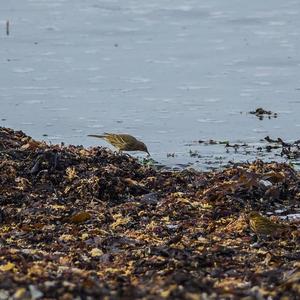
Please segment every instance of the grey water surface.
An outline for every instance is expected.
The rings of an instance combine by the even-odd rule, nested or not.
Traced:
[[[229,161],[250,161],[258,157],[268,160],[284,160],[273,153],[261,154],[251,149],[262,143],[261,139],[268,135],[274,138],[280,137],[286,141],[300,139],[300,0],[268,0],[264,1],[222,0],[146,0],[12,0],[0,2],[0,125],[22,130],[33,137],[54,143],[81,144],[85,146],[107,145],[104,141],[88,138],[86,134],[108,132],[121,132],[133,134],[145,142],[156,161],[170,166],[192,164],[201,169]],[[248,143],[250,151],[229,149],[229,154],[223,145],[205,145],[196,141],[211,139],[233,143]],[[278,113],[278,117],[260,121],[254,116],[246,113],[260,106]],[[10,24],[10,34],[6,35],[5,23],[8,19]]]

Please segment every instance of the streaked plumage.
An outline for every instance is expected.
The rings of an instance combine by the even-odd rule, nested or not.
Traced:
[[[150,155],[146,146],[143,142],[138,140],[134,137],[128,134],[121,134],[105,133],[102,135],[87,135],[91,137],[101,138],[105,140],[116,148],[120,151],[142,151],[147,153]]]
[[[287,227],[284,225],[275,223],[266,217],[265,217],[261,215],[257,212],[251,212],[249,215],[249,224],[252,231],[259,236],[268,236],[275,235],[281,232]]]

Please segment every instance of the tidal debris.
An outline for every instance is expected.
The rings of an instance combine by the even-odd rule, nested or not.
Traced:
[[[300,212],[300,176],[290,165],[277,163],[265,163],[259,160],[251,163],[233,164],[225,169],[212,172],[199,172],[193,169],[179,171],[161,170],[139,163],[137,159],[116,153],[101,147],[85,148],[78,146],[50,145],[34,140],[22,132],[0,127],[0,295],[9,299],[186,299],[297,299],[300,289],[299,270],[300,248],[299,219],[286,217]],[[288,230],[276,237],[266,237],[260,244],[255,243],[256,236],[249,224],[249,214],[254,210],[276,223],[284,225]]]
[[[263,120],[266,117],[270,119],[273,118],[277,118],[278,114],[274,112],[266,110],[260,107],[261,108],[258,108],[254,111],[250,111],[249,114],[252,114],[259,118],[259,120]]]
[[[276,149],[281,148],[281,153],[280,155],[287,158],[287,159],[296,160],[300,158],[300,140],[297,140],[293,142],[285,142],[280,138],[278,137],[276,140],[272,139],[268,136],[264,139],[268,142],[274,145],[269,145],[269,148],[272,149]]]

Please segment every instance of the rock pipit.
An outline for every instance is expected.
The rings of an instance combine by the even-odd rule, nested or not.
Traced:
[[[249,224],[252,231],[259,237],[264,236],[264,237],[269,236],[275,236],[281,233],[288,227],[285,225],[276,223],[272,221],[268,218],[261,215],[257,212],[253,211],[249,213]]]
[[[105,133],[102,135],[87,135],[91,137],[101,138],[105,140],[116,148],[120,151],[142,151],[148,153],[149,156],[150,154],[146,146],[143,142],[138,140],[134,137],[128,134],[121,134]]]

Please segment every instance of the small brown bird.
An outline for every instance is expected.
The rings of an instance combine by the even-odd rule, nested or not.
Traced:
[[[145,144],[134,137],[128,134],[121,134],[105,133],[102,135],[87,135],[91,137],[101,138],[105,140],[116,148],[120,151],[142,151],[148,153],[149,156],[150,154]]]
[[[252,231],[258,236],[272,236],[277,235],[283,231],[286,227],[285,225],[275,223],[266,217],[265,217],[261,215],[257,212],[254,211],[249,213],[249,224]]]

